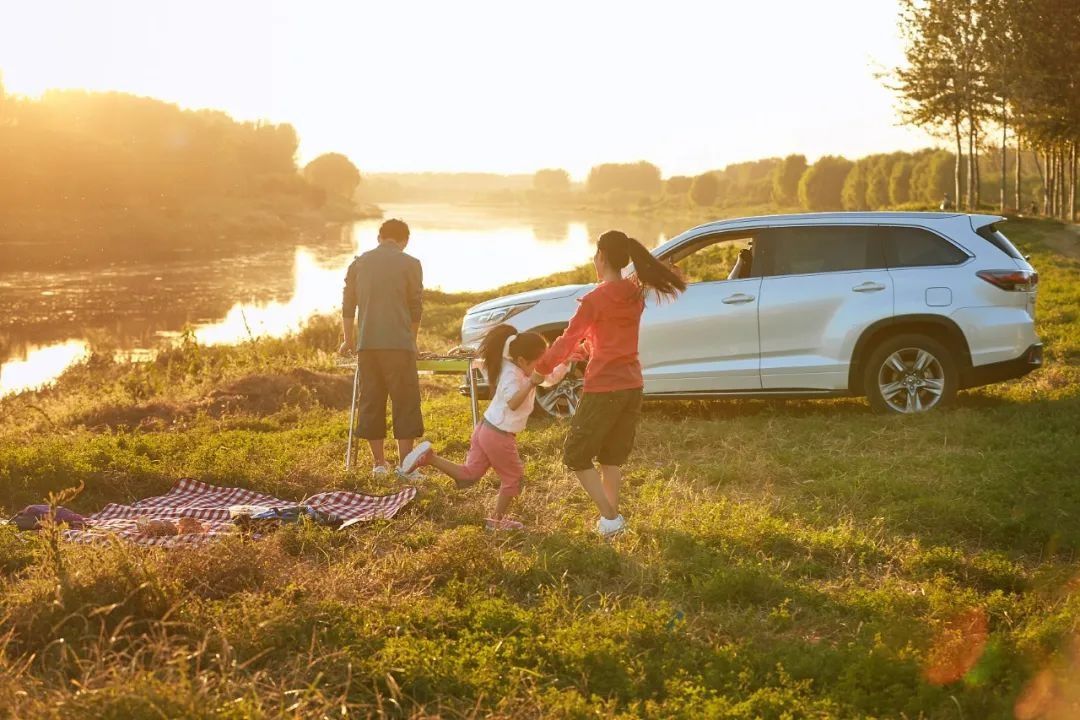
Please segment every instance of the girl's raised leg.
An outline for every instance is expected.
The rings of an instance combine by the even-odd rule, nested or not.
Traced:
[[[459,489],[464,489],[477,483],[482,475],[478,476],[471,470],[467,466],[454,463],[442,458],[433,452],[428,459],[428,464],[442,472],[454,480]]]

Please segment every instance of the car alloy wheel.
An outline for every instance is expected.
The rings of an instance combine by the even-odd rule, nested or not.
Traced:
[[[541,387],[537,389],[536,403],[546,415],[562,419],[572,417],[576,411],[580,403],[583,390],[583,378],[579,370],[575,366],[561,382],[550,388]]]
[[[933,354],[922,348],[908,347],[896,350],[886,357],[877,374],[878,390],[886,405],[895,412],[909,414],[924,412],[931,409],[939,403],[945,390],[945,373],[941,361]]]

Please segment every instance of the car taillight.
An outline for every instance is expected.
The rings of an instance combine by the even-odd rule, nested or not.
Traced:
[[[1003,290],[1018,292],[1028,292],[1036,290],[1038,283],[1038,274],[1034,272],[1011,270],[985,270],[977,272],[977,276]]]

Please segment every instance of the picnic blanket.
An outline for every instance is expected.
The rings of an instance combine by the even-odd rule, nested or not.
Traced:
[[[119,537],[139,544],[169,547],[205,544],[237,531],[229,508],[235,505],[252,506],[269,510],[298,504],[246,489],[214,486],[192,479],[179,480],[165,495],[143,499],[131,505],[108,504],[99,512],[86,517],[86,529],[72,529],[64,532],[65,539],[78,543],[104,542],[112,537]],[[379,518],[390,519],[416,496],[416,487],[407,487],[394,494],[383,496],[372,496],[346,491],[332,491],[310,496],[299,504],[316,510],[344,523],[352,524]],[[136,519],[157,519],[177,521],[185,516],[200,520],[207,532],[154,537],[140,533],[137,527]]]

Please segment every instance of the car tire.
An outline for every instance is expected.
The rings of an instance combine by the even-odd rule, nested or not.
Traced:
[[[572,417],[580,403],[583,391],[583,363],[573,363],[569,372],[561,382],[551,388],[537,387],[533,413],[534,417],[546,418],[567,419]]]
[[[959,370],[955,352],[933,337],[917,334],[905,334],[888,338],[877,345],[868,358],[863,371],[863,385],[865,393],[873,410],[880,413],[917,414],[950,404],[955,399],[959,386]]]

